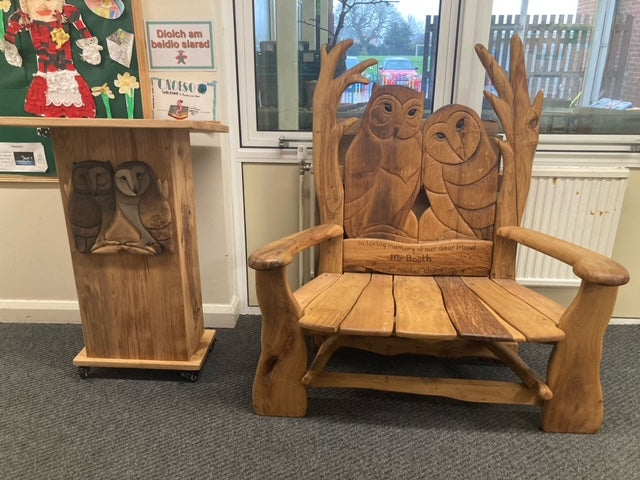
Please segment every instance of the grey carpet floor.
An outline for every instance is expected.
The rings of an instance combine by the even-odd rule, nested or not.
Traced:
[[[308,416],[300,419],[267,418],[253,415],[251,404],[252,377],[259,353],[259,317],[242,317],[235,329],[218,329],[218,339],[197,382],[185,382],[175,372],[93,369],[91,378],[82,380],[70,362],[83,345],[81,330],[77,325],[0,324],[0,479],[450,479],[640,479],[640,326],[611,326],[607,332],[603,368],[606,416],[602,431],[595,435],[561,435],[541,433],[538,426],[539,408],[472,404],[445,399],[359,390],[311,389]],[[432,359],[403,356],[393,359],[383,371],[406,369],[415,374],[466,375],[500,379],[512,377],[496,365],[485,362],[440,362]],[[380,364],[379,357],[362,352],[342,351],[337,356],[335,369],[347,369],[356,361],[372,367]],[[543,373],[548,346],[526,345],[521,353],[536,368]]]

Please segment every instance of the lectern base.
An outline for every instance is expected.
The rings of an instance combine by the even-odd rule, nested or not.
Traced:
[[[138,369],[155,369],[162,370],[193,371],[200,371],[215,339],[216,331],[211,329],[205,329],[197,349],[189,360],[184,361],[172,360],[155,360],[93,357],[88,357],[85,348],[74,358],[73,365],[79,367],[131,368]]]

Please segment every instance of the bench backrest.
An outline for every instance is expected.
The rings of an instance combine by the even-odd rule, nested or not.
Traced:
[[[316,187],[322,223],[334,223],[344,226],[345,237],[321,249],[321,271],[362,271],[414,275],[489,275],[493,267],[495,233],[500,226],[519,224],[530,181],[531,163],[537,142],[537,124],[542,103],[531,105],[523,69],[512,71],[510,81],[487,51],[478,46],[480,55],[501,96],[486,96],[496,111],[508,136],[503,142],[489,137],[477,113],[463,105],[447,105],[424,119],[423,94],[403,86],[375,86],[361,121],[353,119],[342,121],[336,119],[339,96],[349,85],[363,79],[359,74],[369,64],[365,62],[334,79],[338,52],[324,53],[320,76],[314,99],[314,167],[316,174]],[[500,251],[501,276],[511,276],[515,261],[515,247]],[[501,181],[500,170],[509,177]],[[519,117],[531,114],[529,122]],[[507,162],[501,170],[501,157]]]

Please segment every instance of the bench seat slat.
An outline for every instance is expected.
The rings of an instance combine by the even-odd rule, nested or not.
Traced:
[[[322,273],[302,286],[293,294],[301,309],[304,312],[308,304],[316,298],[321,293],[338,280],[343,274],[331,273]]]
[[[513,280],[503,279],[492,280],[503,288],[527,303],[544,315],[549,318],[557,325],[566,308],[545,296],[520,284]]]
[[[513,342],[522,343],[527,341],[527,340],[523,333],[522,333],[507,322],[497,313],[485,302],[481,299],[479,299],[487,309],[493,315],[495,320],[503,326],[510,334],[513,338]]]
[[[483,341],[532,342],[549,342],[565,339],[565,333],[556,326],[562,307],[557,304],[540,300],[540,295],[508,280],[493,280],[486,277],[454,277],[411,276],[362,273],[346,273],[342,274],[324,273],[293,293],[303,312],[300,324],[303,328],[324,333],[340,333],[346,335],[389,336],[442,341],[460,338]]]
[[[370,281],[371,275],[358,273],[343,273],[339,279],[321,293],[313,300],[307,306],[302,317],[299,322],[301,327],[323,332],[337,333],[341,323],[351,310]]]
[[[521,332],[525,336],[527,341],[534,342],[544,342],[561,340],[565,338],[564,332],[558,328],[553,321],[528,304],[488,278],[476,278],[468,277],[461,280],[467,286],[509,324]]]
[[[372,274],[371,280],[362,293],[356,303],[340,326],[340,333],[349,334],[384,336],[389,336],[393,333],[394,323],[393,277],[389,275]]]
[[[511,341],[515,340],[511,334],[464,283],[459,277],[434,277],[440,288],[448,314],[460,337],[478,340]]]
[[[449,318],[445,308],[439,288],[433,277],[403,276],[395,276],[393,285],[396,304],[396,335],[400,337],[419,338],[441,340],[449,340],[457,338],[457,333]]]

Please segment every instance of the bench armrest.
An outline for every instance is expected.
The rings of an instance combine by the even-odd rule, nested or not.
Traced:
[[[512,226],[507,226],[499,229],[497,235],[504,238],[524,245],[563,262],[573,267],[573,272],[582,279],[590,283],[607,286],[618,286],[626,284],[629,280],[629,273],[622,265],[607,257],[564,240],[555,237],[522,227]]]
[[[256,270],[268,270],[284,267],[291,263],[297,254],[311,247],[319,244],[327,240],[343,235],[343,228],[334,224],[322,224],[293,234],[268,244],[252,253],[247,260],[250,267]]]

